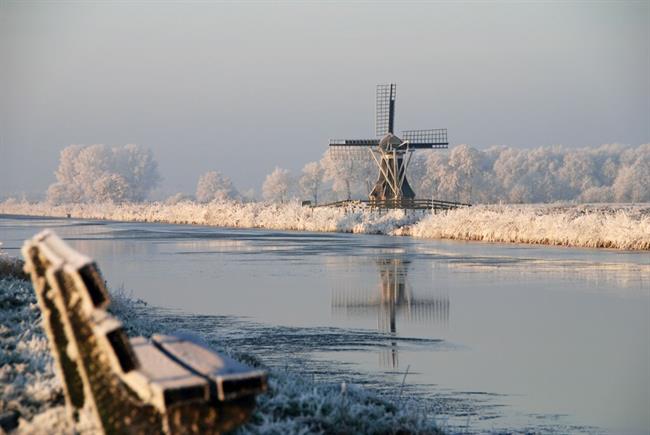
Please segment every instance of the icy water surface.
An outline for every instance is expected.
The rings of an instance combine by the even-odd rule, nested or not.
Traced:
[[[0,239],[6,252],[16,255],[23,240],[45,227],[53,228],[76,248],[95,258],[113,288],[121,285],[152,305],[175,310],[160,317],[186,328],[224,336],[225,344],[255,353],[272,366],[287,366],[322,379],[362,383],[399,394],[421,397],[443,426],[477,432],[498,430],[568,432],[648,433],[650,422],[650,253],[420,240],[381,236],[220,229],[196,226],[23,218],[0,216]]]

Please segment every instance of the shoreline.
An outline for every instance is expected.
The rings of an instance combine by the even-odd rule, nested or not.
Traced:
[[[434,214],[430,212],[395,210],[380,212],[360,207],[336,208],[331,207],[308,208],[296,203],[277,204],[226,202],[201,204],[194,202],[167,204],[157,202],[118,204],[77,204],[53,206],[43,203],[29,203],[8,200],[0,203],[0,215],[104,220],[105,221],[203,225],[218,228],[350,233],[357,234],[379,234],[391,236],[409,236],[414,238],[502,243],[642,251],[650,250],[650,204],[597,204],[565,205],[561,204],[481,205]]]
[[[205,336],[200,330],[188,330],[213,347],[251,365],[261,367],[269,371],[269,392],[259,396],[254,414],[247,423],[234,432],[239,434],[324,432],[331,433],[409,433],[440,434],[432,414],[415,399],[389,397],[354,384],[348,385],[311,380],[290,371],[265,366],[257,355],[235,352],[222,346],[218,337]],[[83,419],[80,427],[72,428],[67,421],[60,382],[55,375],[47,341],[40,325],[40,313],[31,284],[22,273],[20,260],[0,254],[0,363],[0,433],[36,434],[53,431],[66,434],[79,433],[92,433],[92,428],[85,427]],[[109,310],[122,321],[129,336],[149,336],[153,333],[173,333],[174,322],[166,322],[154,314],[156,309],[119,291],[111,293],[113,301]]]
[[[568,205],[560,204],[538,205],[481,205],[434,214],[430,212],[395,210],[380,212],[361,207],[335,208],[307,208],[295,203],[275,204],[227,202],[202,204],[194,202],[168,204],[157,202],[121,204],[77,204],[52,206],[45,203],[31,203],[8,200],[0,203],[0,215],[59,218],[94,219],[106,221],[203,225],[220,228],[372,234],[395,236],[410,236],[415,238],[537,245],[641,251],[650,250],[650,204],[600,204]]]

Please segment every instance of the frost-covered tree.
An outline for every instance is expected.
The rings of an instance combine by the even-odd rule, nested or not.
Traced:
[[[357,174],[357,182],[358,189],[353,189],[354,193],[356,190],[358,196],[367,199],[379,177],[379,169],[376,163],[369,153],[365,153],[355,161]]]
[[[336,195],[337,199],[352,199],[353,196],[360,197],[367,197],[374,184],[377,179],[378,170],[376,165],[369,154],[364,153],[338,156],[330,152],[326,152],[320,162],[324,172],[324,180],[330,183],[331,189]]]
[[[331,152],[326,152],[320,162],[324,170],[324,179],[331,183],[331,189],[334,193],[343,195],[345,199],[351,199],[352,191],[351,187],[354,180],[354,173],[355,167],[352,159],[338,159]]]
[[[318,196],[322,183],[323,183],[324,171],[319,162],[310,162],[305,165],[302,170],[302,174],[299,181],[301,192],[304,196],[311,198],[315,205],[318,201]]]
[[[650,143],[636,147],[628,147],[620,145],[606,145],[590,148],[567,148],[559,146],[541,147],[530,149],[518,149],[506,147],[493,147],[486,150],[478,150],[466,145],[458,145],[448,152],[431,152],[423,162],[415,160],[408,178],[419,196],[424,197],[486,203],[495,202],[533,203],[558,201],[619,202],[637,202],[650,201]]]
[[[637,150],[625,152],[622,157],[622,161],[626,164],[619,170],[612,187],[613,195],[615,200],[621,202],[650,202],[650,144],[644,144]]]
[[[420,198],[429,198],[431,195],[425,192],[425,185],[428,181],[426,177],[426,153],[414,153],[411,159],[408,169],[407,178],[417,197]]]
[[[113,147],[111,163],[112,171],[124,177],[125,180],[129,187],[129,191],[127,200],[132,201],[141,201],[145,199],[153,188],[157,186],[161,178],[158,171],[158,165],[154,158],[151,150],[134,144],[128,144],[122,147]]]
[[[127,201],[130,199],[130,186],[126,179],[122,175],[115,173],[104,173],[93,184],[93,188],[96,202],[112,202],[119,203]]]
[[[291,177],[289,171],[282,168],[276,167],[272,173],[267,176],[263,184],[262,189],[264,200],[279,202],[285,202],[288,198],[290,194],[291,182]]]
[[[89,146],[71,145],[61,151],[59,167],[55,173],[57,181],[48,188],[47,197],[51,203],[107,202],[143,201],[160,180],[157,164],[150,150],[137,145],[131,145],[111,147],[104,145],[93,145]]]
[[[237,198],[239,195],[232,182],[229,178],[215,171],[209,171],[200,177],[197,184],[196,195],[197,201],[202,202],[223,201]]]

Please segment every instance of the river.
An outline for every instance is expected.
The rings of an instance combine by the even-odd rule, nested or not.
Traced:
[[[96,259],[112,288],[122,287],[152,305],[172,310],[204,323],[218,318],[238,327],[232,336],[273,366],[287,365],[320,378],[365,384],[370,388],[400,389],[400,394],[426,399],[442,427],[477,432],[503,430],[565,432],[648,433],[650,426],[650,253],[638,252],[411,239],[407,237],[228,229],[196,226],[0,216],[0,239],[4,252],[18,256],[22,241],[44,228],[52,228],[75,248]]]

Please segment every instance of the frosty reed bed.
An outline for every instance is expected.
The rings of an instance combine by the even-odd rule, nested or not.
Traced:
[[[522,243],[595,248],[609,248],[625,250],[650,250],[650,204],[631,205],[609,204],[581,205],[483,205],[436,214],[398,210],[380,212],[361,207],[338,208],[332,207],[313,208],[303,207],[296,202],[281,204],[256,202],[246,203],[234,201],[203,203],[188,201],[172,204],[161,202],[114,204],[72,204],[52,206],[46,203],[31,203],[8,200],[0,204],[0,214],[13,214],[64,217],[70,215],[75,218],[204,225],[220,227],[327,232],[338,232],[413,236],[418,238],[467,240],[508,243]]]

